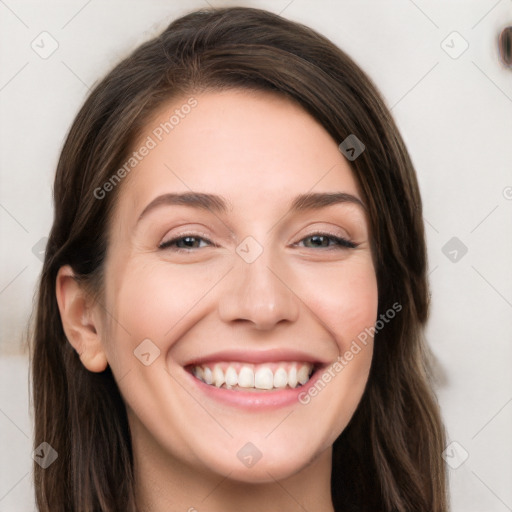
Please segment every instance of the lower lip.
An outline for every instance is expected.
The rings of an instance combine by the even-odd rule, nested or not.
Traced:
[[[204,394],[209,398],[228,405],[249,410],[275,409],[284,407],[299,403],[299,395],[307,392],[322,375],[322,368],[316,370],[308,382],[305,384],[296,388],[276,391],[249,391],[231,390],[206,384],[195,377],[186,370],[185,373],[199,391]]]

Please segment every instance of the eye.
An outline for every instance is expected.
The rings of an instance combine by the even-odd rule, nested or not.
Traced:
[[[159,249],[172,249],[180,251],[181,250],[199,249],[208,245],[214,245],[211,241],[201,236],[190,234],[186,234],[161,243],[159,246]],[[201,245],[202,241],[206,243],[206,245]]]
[[[357,244],[347,239],[330,234],[326,233],[315,233],[304,238],[299,243],[303,242],[305,247],[310,248],[316,248],[327,249],[331,248],[338,249],[356,248]]]
[[[341,237],[326,233],[315,233],[302,239],[297,245],[303,243],[305,248],[336,249],[345,249],[356,248],[357,244]],[[159,245],[159,249],[169,249],[179,251],[186,251],[203,248],[209,246],[217,246],[205,237],[194,234],[186,234],[163,242]]]

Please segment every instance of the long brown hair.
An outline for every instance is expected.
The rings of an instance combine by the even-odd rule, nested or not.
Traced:
[[[171,98],[205,90],[241,88],[273,91],[297,102],[319,122],[338,144],[353,133],[367,148],[351,165],[367,204],[379,292],[379,316],[398,302],[402,307],[399,315],[375,336],[374,354],[368,384],[353,418],[334,444],[331,489],[336,511],[445,512],[447,508],[445,467],[441,457],[445,439],[438,406],[431,389],[428,355],[422,332],[428,315],[429,300],[421,200],[413,165],[392,117],[372,82],[342,50],[310,28],[262,10],[241,7],[195,11],[171,23],[159,36],[139,47],[115,68],[94,88],[72,124],[59,160],[54,187],[55,215],[41,275],[31,356],[35,426],[34,447],[46,441],[60,454],[46,470],[33,463],[37,504],[41,512],[76,511],[135,512],[132,450],[125,407],[110,369],[98,374],[87,371],[64,334],[55,294],[56,272],[67,263],[91,290],[101,290],[103,265],[108,242],[108,221],[122,183],[100,200],[95,193],[121,166],[145,124],[158,107]]]

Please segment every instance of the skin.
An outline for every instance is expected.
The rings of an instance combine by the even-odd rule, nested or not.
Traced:
[[[349,202],[301,212],[290,212],[289,205],[298,194],[317,192],[345,192],[363,200],[349,165],[326,130],[299,106],[272,93],[233,90],[196,94],[197,106],[140,162],[123,183],[111,222],[102,303],[92,301],[77,284],[69,267],[61,267],[57,280],[57,295],[65,332],[89,371],[102,371],[109,363],[125,401],[133,440],[137,497],[141,511],[293,511],[300,505],[310,512],[333,510],[330,494],[332,444],[352,417],[366,385],[373,349],[372,339],[307,405],[299,403],[261,413],[222,404],[190,386],[183,365],[197,356],[232,349],[248,350],[298,349],[330,363],[348,350],[351,342],[377,319],[377,284],[370,246],[370,233],[364,207]],[[227,212],[218,213],[182,205],[166,205],[151,210],[137,222],[142,211],[158,194],[192,191],[222,195],[229,203]],[[180,97],[157,111],[134,150],[149,133],[189,99]],[[249,264],[237,254],[236,247],[249,235],[263,247],[262,254]],[[357,248],[342,248],[327,238],[329,247],[317,247],[309,237],[326,231],[357,243]],[[184,234],[205,238],[215,245],[199,240],[193,249],[157,248],[163,242]],[[147,367],[133,355],[143,339],[150,339],[161,354]],[[263,456],[252,468],[241,463],[236,453],[250,441]]]

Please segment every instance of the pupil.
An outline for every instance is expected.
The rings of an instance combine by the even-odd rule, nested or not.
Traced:
[[[188,247],[193,247],[197,244],[193,243],[197,240],[195,237],[188,236],[183,238],[183,243]]]
[[[322,246],[324,247],[328,244],[324,243],[327,242],[327,238],[324,236],[320,235],[316,235],[311,237],[311,242],[316,246]]]

